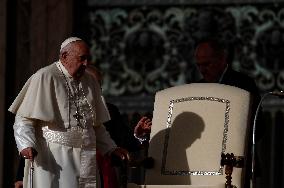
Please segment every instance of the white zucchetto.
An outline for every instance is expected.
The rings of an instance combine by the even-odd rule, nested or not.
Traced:
[[[80,38],[76,37],[70,37],[68,38],[62,42],[60,49],[61,52],[62,50],[62,49],[72,42],[77,41],[84,41]]]

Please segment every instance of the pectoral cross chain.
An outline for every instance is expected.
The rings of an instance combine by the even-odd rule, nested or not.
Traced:
[[[82,127],[81,120],[82,118],[83,120],[83,116],[78,113],[78,111],[76,111],[76,113],[72,116],[76,119],[77,123],[77,127],[78,126]]]

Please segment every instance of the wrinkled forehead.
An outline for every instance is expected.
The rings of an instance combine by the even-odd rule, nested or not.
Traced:
[[[67,45],[69,46],[72,51],[83,55],[84,54],[88,54],[90,53],[88,45],[83,41],[76,41],[74,42],[73,42]]]

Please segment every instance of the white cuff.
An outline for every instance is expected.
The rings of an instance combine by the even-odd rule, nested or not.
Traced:
[[[35,148],[35,133],[33,125],[34,122],[32,120],[16,115],[15,120],[15,122],[13,126],[14,130],[14,135],[18,150],[20,152],[24,149],[28,147],[32,147]]]
[[[147,141],[148,137],[147,139],[147,136],[143,137],[138,137],[134,132],[134,136],[137,140],[138,138],[138,140],[141,144],[146,141]]]

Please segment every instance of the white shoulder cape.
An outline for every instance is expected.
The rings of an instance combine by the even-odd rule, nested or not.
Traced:
[[[27,118],[36,119],[61,125],[67,127],[66,125],[70,118],[69,109],[68,93],[63,75],[57,67],[55,63],[54,63],[39,70],[29,78],[20,92],[8,110],[13,113]],[[87,99],[91,105],[95,113],[94,117],[96,117],[96,124],[99,124],[108,120],[109,120],[109,114],[107,109],[101,98],[101,91],[99,86],[96,80],[92,78],[92,76],[86,73],[81,79],[82,85],[86,95]]]

